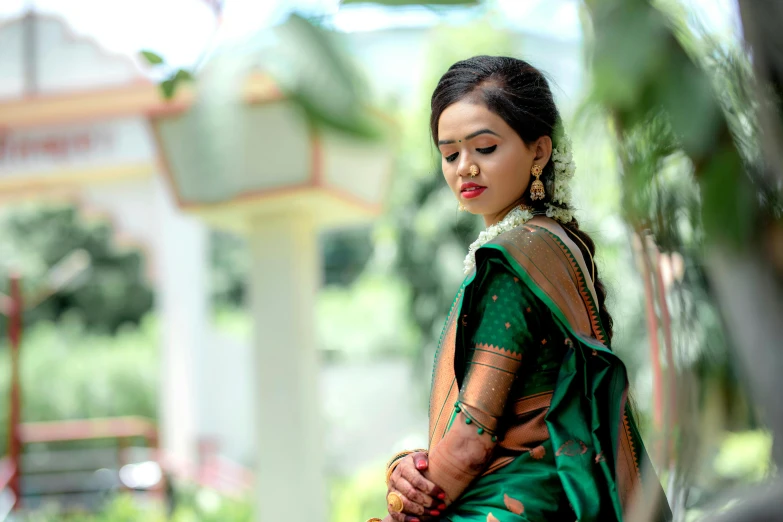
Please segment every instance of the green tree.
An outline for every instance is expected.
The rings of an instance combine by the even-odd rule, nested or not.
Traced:
[[[0,217],[0,248],[5,274],[14,269],[22,274],[25,291],[31,295],[43,286],[49,269],[78,248],[86,251],[90,258],[89,272],[74,286],[57,292],[25,315],[26,324],[30,325],[42,320],[56,321],[67,312],[78,315],[88,328],[103,332],[114,332],[125,323],[138,324],[142,317],[152,309],[153,294],[145,275],[145,259],[141,251],[119,248],[114,241],[114,233],[109,223],[102,221],[86,222],[74,206],[31,205],[7,208]]]
[[[396,254],[391,268],[398,279],[410,288],[411,313],[420,333],[417,357],[421,364],[415,365],[425,373],[430,366],[444,320],[463,277],[462,264],[466,248],[475,238],[482,226],[480,220],[471,214],[459,212],[456,201],[440,172],[440,155],[432,144],[429,132],[429,95],[434,89],[440,76],[456,61],[482,53],[512,53],[513,44],[510,34],[493,27],[488,18],[458,28],[444,26],[434,29],[427,43],[427,75],[418,88],[417,104],[401,109],[399,116],[401,141],[395,169],[398,174],[394,179],[387,213],[376,232],[377,246],[382,252],[388,244]],[[475,35],[464,39],[462,34]]]
[[[783,17],[781,4],[740,1],[745,36],[753,51],[753,74],[744,55],[725,53],[725,47],[703,46],[700,54],[683,21],[662,10],[668,3],[642,0],[587,0],[592,17],[591,66],[595,80],[591,99],[607,114],[614,130],[626,199],[639,205],[625,216],[636,233],[651,237],[658,247],[684,252],[691,257],[724,327],[743,382],[763,420],[775,436],[777,450],[772,453],[779,467],[783,462],[779,441],[783,433],[783,413],[772,393],[783,367],[783,357],[779,350],[783,311],[783,276],[780,193],[782,182],[780,126],[783,62],[778,52],[783,42],[777,27]],[[781,489],[773,486],[766,495],[718,518],[722,520],[760,520],[772,513]],[[676,155],[680,160],[680,189],[663,179],[666,164]],[[654,267],[643,248],[643,276],[652,279]],[[688,435],[698,446],[705,429],[691,425]],[[688,219],[700,237],[687,237],[681,227]],[[688,484],[680,484],[680,492],[678,499],[687,496]],[[679,462],[681,468],[693,463],[685,458]],[[697,419],[700,415],[691,408],[688,412]],[[682,220],[683,209],[690,218]]]

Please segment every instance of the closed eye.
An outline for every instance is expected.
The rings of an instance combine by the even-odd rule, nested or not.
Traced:
[[[498,145],[492,145],[494,146],[483,148],[478,148],[476,149],[478,153],[485,154],[490,154],[496,150],[497,146]]]
[[[450,163],[454,161],[455,161],[458,156],[458,153],[456,152],[446,157],[445,156],[445,160]]]

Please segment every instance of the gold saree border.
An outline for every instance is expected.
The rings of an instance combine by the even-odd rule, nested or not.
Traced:
[[[576,258],[563,241],[550,231],[542,227],[526,224],[501,235],[491,243],[499,246],[512,257],[563,314],[573,329],[579,334],[589,337],[594,336],[600,340],[600,319]]]
[[[494,434],[497,428],[499,420],[503,416],[508,398],[510,394],[519,368],[522,360],[522,354],[500,347],[479,342],[475,347],[471,361],[467,363],[466,373],[459,396],[459,403],[470,408],[469,412],[481,423],[483,428]]]
[[[514,412],[516,416],[521,416],[536,410],[543,408],[547,408],[550,406],[553,395],[553,391],[547,391],[533,394],[516,400],[514,406]]]
[[[553,395],[552,391],[533,394],[516,400],[513,406],[513,412],[516,419],[519,423],[509,427],[500,443],[503,448],[519,452],[531,452],[534,458],[540,458],[533,450],[537,448],[551,437],[545,419],[549,409]]]
[[[456,403],[458,396],[457,382],[454,372],[454,355],[457,329],[456,324],[456,318],[461,308],[461,303],[464,292],[464,285],[457,293],[442,332],[436,352],[432,376],[432,383],[430,396],[429,419],[429,449],[439,442],[445,434],[452,416],[453,410],[452,406]]]

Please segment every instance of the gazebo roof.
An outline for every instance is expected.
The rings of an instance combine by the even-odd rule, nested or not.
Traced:
[[[295,210],[312,213],[319,225],[326,226],[366,219],[379,212],[391,170],[392,147],[385,143],[368,142],[312,125],[274,80],[255,63],[226,50],[215,54],[194,83],[182,85],[171,100],[164,99],[158,85],[143,74],[138,65],[127,56],[108,53],[93,40],[73,36],[61,18],[37,15],[30,20],[22,18],[0,24],[0,35],[7,44],[0,60],[0,129],[7,129],[4,143],[38,150],[41,155],[72,133],[107,124],[117,126],[118,137],[131,131],[150,153],[136,154],[132,167],[118,169],[111,157],[102,157],[98,163],[85,157],[85,164],[69,163],[66,174],[55,174],[56,165],[50,161],[39,174],[37,161],[25,165],[25,175],[17,177],[14,163],[0,161],[0,171],[9,171],[2,184],[10,190],[31,189],[45,185],[83,185],[96,181],[105,182],[109,172],[144,175],[157,171],[167,176],[181,208],[199,214],[217,226],[241,229],[250,217]],[[36,58],[24,65],[21,53],[24,23],[36,23]],[[34,71],[35,91],[31,95],[24,84],[25,67]],[[385,118],[376,111],[366,110],[374,118]]]

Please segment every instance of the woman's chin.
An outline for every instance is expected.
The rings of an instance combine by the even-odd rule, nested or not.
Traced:
[[[493,214],[493,209],[489,206],[485,204],[481,204],[480,202],[467,203],[463,201],[463,205],[467,212],[475,215],[479,215],[483,216],[489,214]]]

